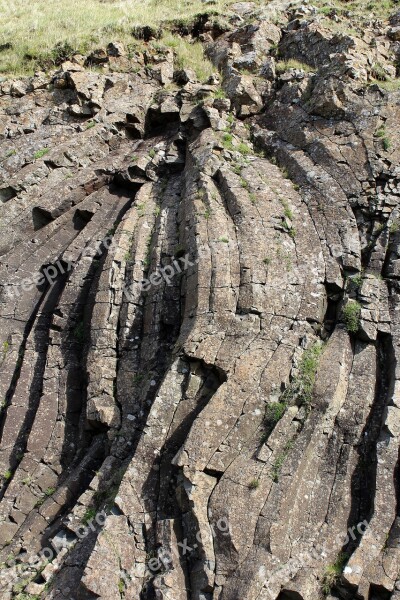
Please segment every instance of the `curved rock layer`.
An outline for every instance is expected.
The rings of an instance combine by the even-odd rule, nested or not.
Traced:
[[[251,2],[238,4],[224,33],[204,17],[197,33],[220,74],[201,85],[191,71],[174,72],[173,53],[148,44],[143,53],[130,57],[115,43],[100,70],[87,70],[77,58],[48,77],[40,73],[30,79],[3,83],[0,99],[1,124],[1,383],[0,508],[1,598],[223,600],[400,599],[399,465],[400,407],[398,361],[400,342],[399,92],[374,82],[378,65],[390,80],[397,51],[396,23],[363,22],[348,34],[348,20],[322,18],[313,8],[283,7],[280,1],[254,12]]]

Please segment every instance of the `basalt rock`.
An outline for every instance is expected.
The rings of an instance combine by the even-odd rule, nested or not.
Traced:
[[[344,15],[323,19],[315,7],[275,0],[263,8],[251,2],[237,2],[229,12],[230,25],[222,31],[204,20],[200,37],[217,73],[202,83],[194,71],[175,62],[172,50],[147,43],[132,56],[117,40],[85,57],[76,57],[48,75],[2,82],[0,98],[0,325],[0,476],[0,598],[175,600],[397,600],[400,594],[399,459],[400,427],[400,140],[398,128],[400,99],[395,66],[398,14],[389,23],[362,21],[356,32]]]

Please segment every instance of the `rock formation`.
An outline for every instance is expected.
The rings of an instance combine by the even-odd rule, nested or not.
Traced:
[[[85,58],[76,55],[52,72],[0,83],[0,228],[1,391],[0,496],[1,598],[179,600],[371,600],[400,599],[399,439],[400,435],[400,203],[400,93],[396,88],[396,62],[400,57],[400,13],[387,22],[366,18],[357,23],[333,10],[327,19],[313,6],[275,0],[262,8],[248,1],[233,5],[225,27],[217,27],[211,15],[201,15],[187,34],[201,40],[216,72],[205,84],[190,70],[174,64],[174,53],[150,38],[132,55],[117,41]]]

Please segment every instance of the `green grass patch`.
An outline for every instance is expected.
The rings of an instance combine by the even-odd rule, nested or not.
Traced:
[[[337,559],[333,564],[327,566],[325,569],[322,582],[322,590],[325,596],[330,594],[333,587],[338,583],[341,576],[343,572],[344,567],[348,559],[348,555],[346,553],[340,552]]]
[[[50,149],[48,148],[44,148],[34,153],[34,159],[36,160],[41,158],[44,156],[49,153]]]
[[[361,309],[361,305],[356,301],[350,300],[345,306],[342,311],[344,323],[348,332],[353,333],[357,333],[359,329],[360,325]]]
[[[295,403],[300,406],[305,406],[309,408],[311,404],[314,385],[320,358],[323,352],[324,346],[321,342],[316,342],[309,348],[304,351],[298,367],[298,372],[284,392],[281,399],[285,404],[290,405]]]

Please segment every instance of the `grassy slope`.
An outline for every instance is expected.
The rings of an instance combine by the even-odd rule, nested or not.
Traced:
[[[205,3],[200,0],[33,0],[28,4],[27,0],[0,0],[0,74],[16,74],[33,72],[38,63],[52,57],[52,52],[57,43],[67,43],[77,51],[85,52],[90,48],[113,41],[132,42],[131,30],[135,26],[146,25],[158,27],[163,22],[179,19],[189,19],[198,13],[210,10],[224,14],[224,9],[234,0],[215,0]],[[366,17],[373,14],[383,18],[400,6],[393,0],[314,0],[313,4],[327,11],[332,7],[344,10],[353,10],[357,13]],[[255,0],[258,5],[266,4],[270,0]],[[187,49],[182,49],[182,54],[188,54]]]
[[[11,48],[0,50],[0,73],[15,73],[28,72],[33,69],[38,59],[44,59],[50,55],[56,44],[68,42],[73,48],[84,51],[91,46],[115,40],[124,41],[132,41],[131,31],[134,26],[143,25],[156,26],[165,21],[176,19],[187,19],[200,12],[210,10],[222,12],[228,1],[218,0],[207,5],[199,0],[75,0],[33,0],[28,4],[26,0],[4,0],[0,5],[0,47],[11,43]],[[33,60],[25,59],[29,55]]]

